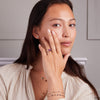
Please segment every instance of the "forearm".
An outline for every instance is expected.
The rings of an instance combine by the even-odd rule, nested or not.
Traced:
[[[64,94],[63,86],[62,79],[61,78],[53,77],[54,78],[49,78],[48,81],[48,95],[47,93],[48,100],[58,100],[65,97]]]

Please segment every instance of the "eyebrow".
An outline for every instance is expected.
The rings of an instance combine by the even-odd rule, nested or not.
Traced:
[[[50,21],[58,20],[65,21],[62,19],[58,18],[54,18],[49,20]],[[68,20],[70,21],[74,21],[72,20],[76,21],[76,19],[74,18],[70,19]]]

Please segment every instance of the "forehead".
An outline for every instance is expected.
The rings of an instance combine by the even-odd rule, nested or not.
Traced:
[[[46,14],[44,16],[43,20],[50,20],[52,18],[62,18],[66,20],[71,19],[75,18],[74,17],[73,13],[70,7],[66,4],[54,4],[48,8]]]

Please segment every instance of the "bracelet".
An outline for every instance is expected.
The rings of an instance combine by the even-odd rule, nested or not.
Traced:
[[[48,92],[47,95],[48,97],[55,96],[60,96],[65,97],[64,92],[65,91],[51,91],[53,92]]]
[[[63,90],[60,90],[56,91],[50,91],[52,92],[48,91],[48,95],[50,93],[64,93],[64,91]]]

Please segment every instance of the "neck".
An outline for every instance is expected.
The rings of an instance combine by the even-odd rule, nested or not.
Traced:
[[[37,72],[44,72],[42,64],[42,56],[40,54],[37,58],[37,59],[33,64],[33,70]]]

